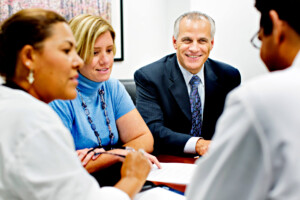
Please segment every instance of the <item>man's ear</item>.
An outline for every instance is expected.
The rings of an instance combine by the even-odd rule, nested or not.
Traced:
[[[283,26],[284,25],[282,20],[279,18],[278,13],[274,10],[270,10],[269,13],[270,18],[272,22],[273,27],[272,32],[272,34],[275,40],[276,44],[280,44],[283,40],[284,39]]]
[[[34,48],[30,45],[25,45],[21,50],[19,55],[21,60],[21,61],[26,68],[33,70],[32,66],[33,67],[32,63],[34,59],[33,60],[34,56]]]
[[[212,50],[214,46],[214,37],[211,41],[211,49],[209,50]]]
[[[177,47],[176,43],[177,41],[174,36],[172,38],[174,50],[175,48],[177,51]]]

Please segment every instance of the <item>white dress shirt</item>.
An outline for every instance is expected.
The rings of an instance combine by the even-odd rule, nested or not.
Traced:
[[[209,150],[204,156],[197,161],[197,166],[193,178],[186,191],[187,199],[192,200],[200,199],[211,200],[221,199],[226,200],[240,199],[247,200],[281,199],[288,200],[300,199],[300,142],[299,138],[300,134],[300,125],[299,121],[300,109],[300,54],[299,52],[292,66],[285,70],[274,72],[255,79],[244,84],[230,93],[227,98],[224,111],[217,124],[216,131]]]
[[[59,118],[53,110],[46,104],[34,98],[30,95],[20,90],[14,90],[0,85],[0,125],[1,129],[0,134],[0,200],[53,200],[114,200],[118,199],[123,200],[129,199],[128,195],[119,189],[112,187],[106,187],[100,188],[96,180],[82,167],[75,150],[72,137]]]
[[[204,82],[205,84],[204,75],[204,64],[201,69],[197,74],[193,74],[188,71],[180,65],[180,64],[177,59],[178,64],[184,78],[185,82],[188,92],[189,95],[191,91],[191,87],[189,83],[193,75],[197,75],[200,79],[201,81],[199,85],[198,86],[198,91],[200,98],[201,102],[202,114],[202,121],[203,119],[204,101],[205,97]],[[195,149],[197,141],[202,137],[191,137],[187,142],[184,148],[184,153],[193,154],[197,153],[196,152],[196,149]]]

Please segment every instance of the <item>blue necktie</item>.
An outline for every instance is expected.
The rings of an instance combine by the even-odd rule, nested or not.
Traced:
[[[198,85],[199,85],[201,81],[199,77],[196,75],[194,75],[191,79],[189,83],[191,86],[190,100],[192,117],[192,124],[191,135],[196,136],[200,136],[201,134],[202,117],[202,113],[201,102],[200,97],[198,91]]]

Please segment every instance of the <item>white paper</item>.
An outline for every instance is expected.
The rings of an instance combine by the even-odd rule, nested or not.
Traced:
[[[156,165],[154,165],[147,178],[147,180],[152,181],[178,184],[187,185],[191,180],[194,171],[196,166],[195,164],[179,163],[160,163],[162,167],[162,169],[158,169]]]
[[[157,188],[150,189],[146,191],[139,193],[135,196],[134,200],[186,200],[186,197],[182,195],[176,193],[159,187],[155,187]]]

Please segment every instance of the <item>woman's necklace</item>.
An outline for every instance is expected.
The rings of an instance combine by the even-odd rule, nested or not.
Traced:
[[[110,150],[112,147],[114,136],[114,135],[112,132],[111,125],[110,127],[110,122],[106,108],[107,106],[104,100],[104,90],[102,85],[101,89],[98,90],[98,92],[100,96],[101,103],[101,107],[104,111],[104,114],[106,119],[106,123],[108,127],[109,133],[110,143],[108,146]],[[78,93],[80,97],[82,104],[81,104],[87,117],[89,124],[90,122],[91,127],[94,132],[94,133],[97,138],[99,144],[99,148],[103,148],[101,139],[99,134],[97,130],[96,131],[96,126],[93,121],[90,115],[90,111],[89,111],[85,102],[83,98],[79,89],[77,88]]]

